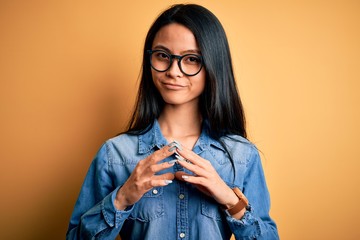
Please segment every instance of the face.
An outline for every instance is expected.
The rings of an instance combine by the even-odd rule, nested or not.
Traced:
[[[198,104],[199,97],[203,91],[205,86],[205,71],[203,67],[199,73],[194,76],[186,76],[180,69],[178,63],[178,59],[174,59],[169,69],[164,72],[159,72],[153,69],[152,70],[152,76],[154,84],[167,104],[177,105],[190,104]],[[162,50],[169,54],[178,55],[182,56],[186,54],[192,54],[201,55],[194,36],[190,30],[182,25],[176,23],[172,23],[161,28],[157,33],[153,41],[152,50]]]

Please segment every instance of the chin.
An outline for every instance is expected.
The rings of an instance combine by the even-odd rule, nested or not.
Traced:
[[[182,105],[191,103],[194,104],[198,104],[198,98],[192,99],[177,98],[171,97],[167,97],[169,98],[165,97],[165,99],[163,96],[163,101],[164,99],[165,104],[174,105]]]
[[[163,99],[165,103],[165,104],[176,105],[180,105],[186,103],[186,102],[178,100],[172,99],[168,99],[164,98],[166,99],[163,98]]]

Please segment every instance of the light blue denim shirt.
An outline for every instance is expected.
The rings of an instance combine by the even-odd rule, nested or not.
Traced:
[[[189,183],[175,180],[170,184],[164,187],[156,187],[149,191],[136,203],[123,211],[117,210],[114,205],[114,200],[118,190],[128,178],[138,162],[151,154],[156,150],[168,144],[161,132],[158,122],[156,120],[151,129],[142,135],[122,134],[105,142],[94,159],[89,169],[82,187],[71,218],[67,235],[67,239],[115,239],[119,233],[123,240],[132,239],[171,240],[177,239],[181,240],[190,239],[195,240],[204,239],[209,240],[230,239],[232,233],[238,239],[279,239],[276,225],[269,215],[270,201],[259,154],[255,146],[242,137],[234,135],[222,138],[227,150],[217,141],[208,136],[205,126],[193,150],[194,152],[210,162],[230,188],[239,187],[247,197],[251,206],[242,219],[237,220],[228,215],[217,202],[202,193]],[[160,173],[168,172],[185,171],[179,164],[175,164],[173,168],[166,169]],[[228,154],[232,156],[235,165],[232,165]],[[169,161],[176,158],[170,157],[163,161]]]

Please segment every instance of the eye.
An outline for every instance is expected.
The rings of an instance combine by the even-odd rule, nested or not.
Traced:
[[[159,52],[154,52],[155,57],[159,60],[165,61],[166,60],[168,61],[170,57],[169,54],[165,53],[167,52],[157,51]]]
[[[187,55],[185,56],[184,57],[184,63],[187,64],[200,64],[201,62],[201,60],[199,56],[195,55]]]

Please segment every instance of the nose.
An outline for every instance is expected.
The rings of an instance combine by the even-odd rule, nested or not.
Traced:
[[[181,70],[179,65],[180,65],[179,59],[175,58],[174,58],[169,69],[167,71],[167,75],[170,77],[182,77],[183,75],[182,71]]]

